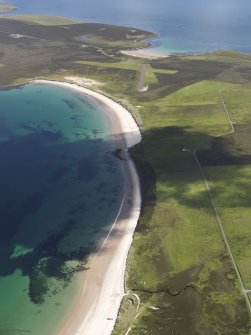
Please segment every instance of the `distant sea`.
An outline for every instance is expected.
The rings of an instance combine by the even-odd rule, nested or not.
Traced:
[[[251,27],[251,1],[247,0],[139,0],[56,0],[12,0],[11,2],[19,8],[16,12],[20,14],[37,13],[59,15],[65,16],[89,22],[100,22],[135,27],[145,29],[157,33],[160,37],[152,41],[155,50],[164,53],[195,53],[226,49],[244,52],[251,52],[251,41],[250,37]]]
[[[86,265],[83,260],[92,252],[97,250],[100,242],[107,232],[117,213],[122,197],[124,183],[119,162],[113,153],[114,148],[110,136],[110,122],[99,107],[90,99],[72,91],[49,85],[31,84],[0,91],[0,151],[1,155],[0,176],[0,334],[7,335],[29,334],[36,335],[53,335],[55,329],[68,314],[74,304],[74,300],[83,282],[83,270]]]

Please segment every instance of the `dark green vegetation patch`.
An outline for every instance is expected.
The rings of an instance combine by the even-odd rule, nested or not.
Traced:
[[[93,23],[85,23],[50,26],[40,25],[33,22],[26,22],[12,19],[0,18],[0,64],[5,65],[0,67],[0,77],[1,85],[12,83],[16,80],[27,80],[41,76],[46,76],[71,69],[71,65],[74,61],[85,60],[110,61],[114,58],[110,55],[118,52],[123,46],[127,48],[144,45],[143,39],[153,36],[153,34],[139,30]],[[118,44],[114,47],[114,43]]]

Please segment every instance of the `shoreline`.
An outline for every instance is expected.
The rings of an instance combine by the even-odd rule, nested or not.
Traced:
[[[60,335],[110,335],[114,327],[121,302],[124,295],[124,281],[127,257],[139,216],[141,208],[141,200],[139,178],[132,160],[128,155],[126,160],[121,160],[120,163],[124,178],[124,182],[125,192],[118,212],[115,219],[111,224],[110,229],[98,252],[89,257],[89,261],[90,269],[87,271],[81,295],[78,296],[75,306],[68,319],[63,321],[55,334]],[[116,147],[126,149],[136,144],[141,141],[141,134],[137,125],[131,114],[123,107],[116,102],[102,94],[83,87],[65,82],[44,80],[35,80],[30,83],[41,84],[47,84],[59,86],[69,89],[92,98],[104,111],[111,120],[113,134]]]
[[[171,56],[171,54],[163,54],[155,51],[151,51],[151,49],[147,48],[140,48],[142,49],[128,50],[121,50],[120,53],[128,56],[142,58],[155,60],[154,59],[166,58]]]

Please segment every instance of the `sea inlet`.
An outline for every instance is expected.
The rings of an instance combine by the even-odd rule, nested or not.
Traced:
[[[123,195],[123,180],[120,165],[114,153],[114,143],[109,119],[98,105],[88,97],[67,89],[47,84],[28,84],[0,90],[0,156],[0,295],[0,334],[9,335],[32,334],[38,335],[51,334],[70,311],[78,294],[88,267],[86,260],[91,253],[98,249],[100,242],[109,230],[109,226],[116,215]]]

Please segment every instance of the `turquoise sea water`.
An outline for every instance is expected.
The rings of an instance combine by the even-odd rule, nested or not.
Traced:
[[[231,49],[246,52],[251,52],[251,42],[250,38],[251,26],[251,2],[247,0],[136,0],[104,0],[42,0],[34,0],[30,1],[24,0],[14,0],[11,2],[19,8],[18,13],[38,13],[60,15],[75,18],[86,21],[97,22],[101,22],[136,27],[146,29],[159,34],[159,38],[153,41],[155,49],[161,52],[190,52],[188,53],[211,51],[219,49]]]
[[[85,266],[84,258],[98,248],[98,244],[109,229],[119,207],[123,190],[120,165],[113,153],[114,148],[109,133],[109,122],[97,105],[85,97],[63,88],[49,85],[30,84],[25,86],[0,91],[0,151],[1,155],[0,174],[0,296],[0,334],[9,335],[31,334],[36,335],[53,334],[53,330],[69,311],[76,295],[82,278],[80,272]]]

